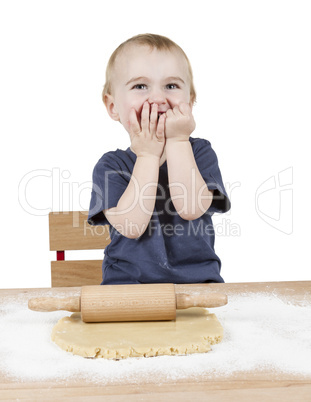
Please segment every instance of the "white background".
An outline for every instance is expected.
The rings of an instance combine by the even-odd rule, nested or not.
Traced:
[[[191,60],[198,97],[194,111],[197,127],[192,135],[209,139],[218,156],[222,175],[232,202],[232,210],[225,215],[215,216],[216,237],[216,251],[222,259],[222,274],[226,282],[310,280],[310,211],[310,157],[311,65],[310,50],[311,24],[310,1],[184,1],[178,0],[147,2],[143,0],[123,1],[58,1],[9,1],[0,2],[1,72],[1,230],[1,257],[0,288],[50,287],[50,260],[56,257],[49,249],[47,213],[51,210],[88,210],[92,169],[103,152],[129,146],[128,136],[120,124],[110,120],[101,101],[106,63],[113,50],[124,40],[139,33],[151,32],[168,36],[181,46]],[[90,258],[102,258],[102,251],[97,251]]]

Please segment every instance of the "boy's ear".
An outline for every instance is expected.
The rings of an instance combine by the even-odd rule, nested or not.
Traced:
[[[190,103],[189,104],[192,111],[193,105],[194,107],[195,100],[193,96],[192,96],[190,100]]]
[[[120,121],[120,118],[115,106],[114,99],[112,95],[110,94],[105,94],[103,98],[104,103],[106,107],[108,113],[111,118],[116,121]]]

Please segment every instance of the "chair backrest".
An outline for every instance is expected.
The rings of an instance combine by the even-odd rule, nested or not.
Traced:
[[[108,225],[102,226],[92,226],[87,223],[87,211],[72,211],[70,212],[51,212],[49,215],[49,225],[50,251],[56,251],[56,261],[51,261],[51,281],[52,287],[95,285],[101,284],[102,279],[102,260],[65,260],[65,250],[82,250],[103,249],[110,243],[110,239]]]

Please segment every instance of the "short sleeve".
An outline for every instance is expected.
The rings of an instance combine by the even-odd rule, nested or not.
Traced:
[[[214,151],[211,146],[210,142],[204,139],[197,138],[193,139],[191,138],[192,145],[195,158],[198,168],[201,174],[209,189],[214,191],[213,201],[207,213],[223,213],[228,211],[231,207],[230,202],[223,184],[221,173],[218,164],[218,159]]]
[[[103,210],[116,207],[120,198],[128,185],[132,173],[119,164],[117,159],[112,152],[108,152],[96,164],[93,171],[93,183],[88,218],[88,223],[92,225],[102,225],[109,224],[103,212]]]

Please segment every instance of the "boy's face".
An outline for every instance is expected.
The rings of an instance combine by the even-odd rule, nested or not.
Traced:
[[[112,95],[106,95],[106,106],[109,114],[113,119],[121,122],[125,129],[129,132],[129,113],[133,107],[136,111],[139,123],[144,102],[157,103],[159,112],[165,112],[169,109],[171,109],[183,102],[193,106],[190,95],[190,82],[188,66],[186,59],[177,49],[165,50],[160,51],[155,48],[131,44],[126,47],[116,60],[112,76]]]

